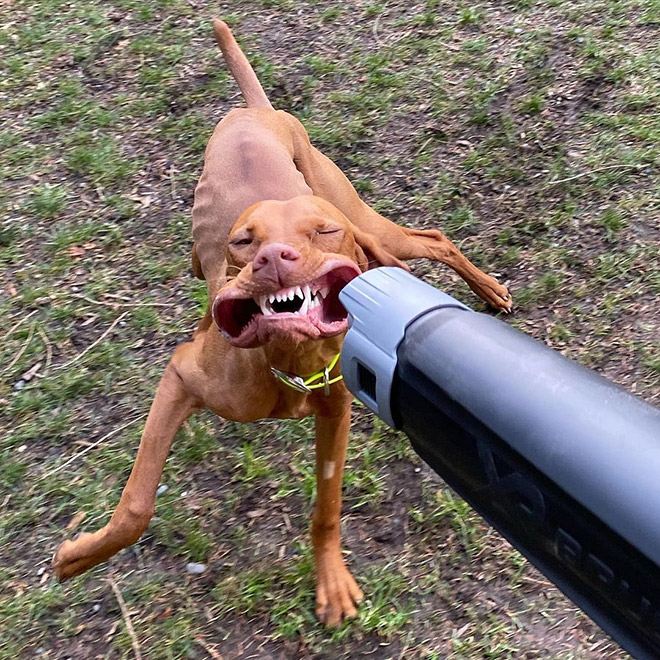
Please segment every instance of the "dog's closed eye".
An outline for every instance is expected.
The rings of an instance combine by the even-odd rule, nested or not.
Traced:
[[[231,245],[240,247],[241,246],[245,246],[249,245],[253,243],[253,238],[251,237],[245,237],[243,238],[242,238],[231,241]]]

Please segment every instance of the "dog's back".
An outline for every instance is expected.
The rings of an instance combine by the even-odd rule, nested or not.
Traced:
[[[231,73],[239,86],[247,104],[247,108],[235,108],[217,126],[206,149],[204,169],[196,190],[193,211],[193,230],[194,244],[193,267],[197,276],[207,280],[211,290],[216,291],[221,276],[227,239],[233,225],[242,212],[257,202],[268,199],[285,200],[302,195],[311,195],[312,191],[294,163],[295,124],[292,117],[283,111],[274,111],[254,71],[225,23],[216,19],[213,24],[215,36]]]

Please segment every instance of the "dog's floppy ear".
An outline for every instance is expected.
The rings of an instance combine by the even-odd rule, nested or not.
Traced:
[[[362,270],[366,270],[380,266],[394,266],[402,268],[407,271],[410,270],[408,266],[388,251],[377,236],[363,231],[352,225],[356,248],[356,261]]]

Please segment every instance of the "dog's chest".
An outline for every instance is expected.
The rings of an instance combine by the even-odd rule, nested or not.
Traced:
[[[230,401],[224,396],[208,403],[209,408],[215,413],[227,420],[241,422],[250,422],[262,419],[300,419],[318,413],[318,407],[311,401],[309,396],[300,396],[298,400],[292,401],[286,393],[269,392],[267,396],[262,392],[254,397],[247,396],[242,400]]]

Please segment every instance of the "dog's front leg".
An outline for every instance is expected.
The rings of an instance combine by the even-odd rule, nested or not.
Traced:
[[[62,581],[77,575],[106,560],[122,549],[136,542],[146,529],[154,511],[156,491],[173,438],[183,422],[193,411],[194,401],[184,390],[182,381],[170,364],[163,375],[147,419],[133,468],[118,505],[107,525],[94,533],[83,533],[74,540],[67,540],[60,546],[53,560],[53,566],[58,579]]]
[[[340,538],[341,487],[350,425],[350,406],[342,416],[334,418],[316,416],[316,458],[317,498],[312,527],[312,539],[315,556],[317,584],[316,589],[316,612],[319,619],[330,626],[337,626],[346,618],[354,617],[357,613],[356,606],[364,596],[346,567],[341,553]]]

